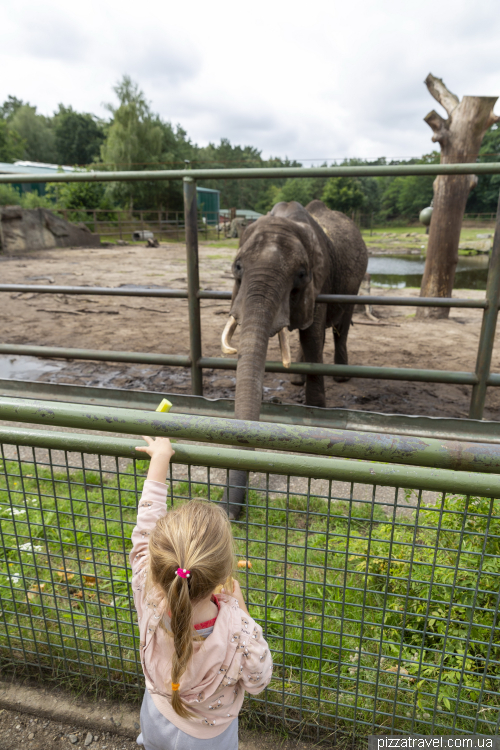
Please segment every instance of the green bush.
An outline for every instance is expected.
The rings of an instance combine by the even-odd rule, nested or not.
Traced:
[[[11,205],[21,205],[21,196],[19,192],[12,186],[7,184],[0,184],[0,206]]]
[[[500,628],[495,620],[500,578],[500,517],[492,499],[459,497],[447,495],[437,504],[420,511],[415,522],[394,524],[392,519],[377,521],[369,535],[350,540],[348,548],[349,560],[354,561],[353,569],[366,577],[372,605],[383,600],[384,640],[388,648],[388,656],[395,665],[404,665],[417,692],[419,708],[432,708],[435,693],[440,708],[452,709],[454,702],[468,700],[476,703],[482,690],[498,693],[500,674]],[[328,545],[333,555],[345,558],[347,540],[337,538]],[[379,624],[365,627],[366,633],[379,633]]]

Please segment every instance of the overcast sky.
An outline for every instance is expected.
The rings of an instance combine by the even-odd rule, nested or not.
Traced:
[[[436,105],[423,82],[429,72],[442,78],[456,95],[500,95],[500,16],[498,0],[348,0],[306,1],[258,0],[248,3],[220,0],[158,1],[88,0],[78,3],[59,0],[0,0],[0,101],[12,94],[37,106],[40,113],[51,114],[60,102],[105,117],[104,102],[114,101],[113,86],[126,72],[140,85],[155,112],[186,129],[193,141],[202,145],[227,137],[234,143],[259,147],[265,157],[272,155],[312,161],[350,156],[366,158],[421,155],[431,150],[431,130],[421,119]]]

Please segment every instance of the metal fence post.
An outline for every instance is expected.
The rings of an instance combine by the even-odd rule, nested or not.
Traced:
[[[497,210],[495,231],[489,266],[486,291],[486,300],[488,304],[484,311],[480,336],[476,366],[476,374],[479,382],[473,387],[469,413],[469,418],[476,419],[482,419],[483,415],[487,383],[490,372],[491,361],[498,315],[498,308],[500,296],[500,194]]]
[[[185,222],[187,265],[188,299],[189,315],[192,394],[203,396],[202,371],[198,363],[202,355],[201,340],[201,329],[200,304],[198,296],[199,284],[198,235],[198,217],[196,183],[194,179],[189,177],[183,177],[183,186]]]

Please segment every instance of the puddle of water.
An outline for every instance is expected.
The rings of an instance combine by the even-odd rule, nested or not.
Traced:
[[[376,286],[392,288],[420,287],[425,263],[425,256],[385,255],[383,256],[370,256],[368,263],[368,272],[371,276],[372,283]],[[476,256],[460,257],[456,271],[454,289],[475,289],[482,290],[486,289],[489,256],[485,255]]]
[[[43,373],[59,371],[64,367],[64,363],[45,360],[29,356],[0,355],[0,378],[5,379],[20,379],[35,380]]]

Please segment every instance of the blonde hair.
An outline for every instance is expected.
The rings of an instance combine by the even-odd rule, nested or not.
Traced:
[[[150,562],[146,588],[163,595],[165,610],[170,613],[170,628],[174,643],[171,676],[172,683],[179,683],[192,656],[194,635],[192,605],[213,593],[217,586],[223,583],[231,576],[234,566],[233,540],[231,526],[226,514],[219,506],[206,502],[194,500],[170,511],[157,521],[149,540],[149,552]],[[178,690],[173,690],[171,700],[172,707],[180,717],[189,718],[192,714],[181,700]],[[190,570],[190,578],[184,578],[175,574],[178,568]]]

